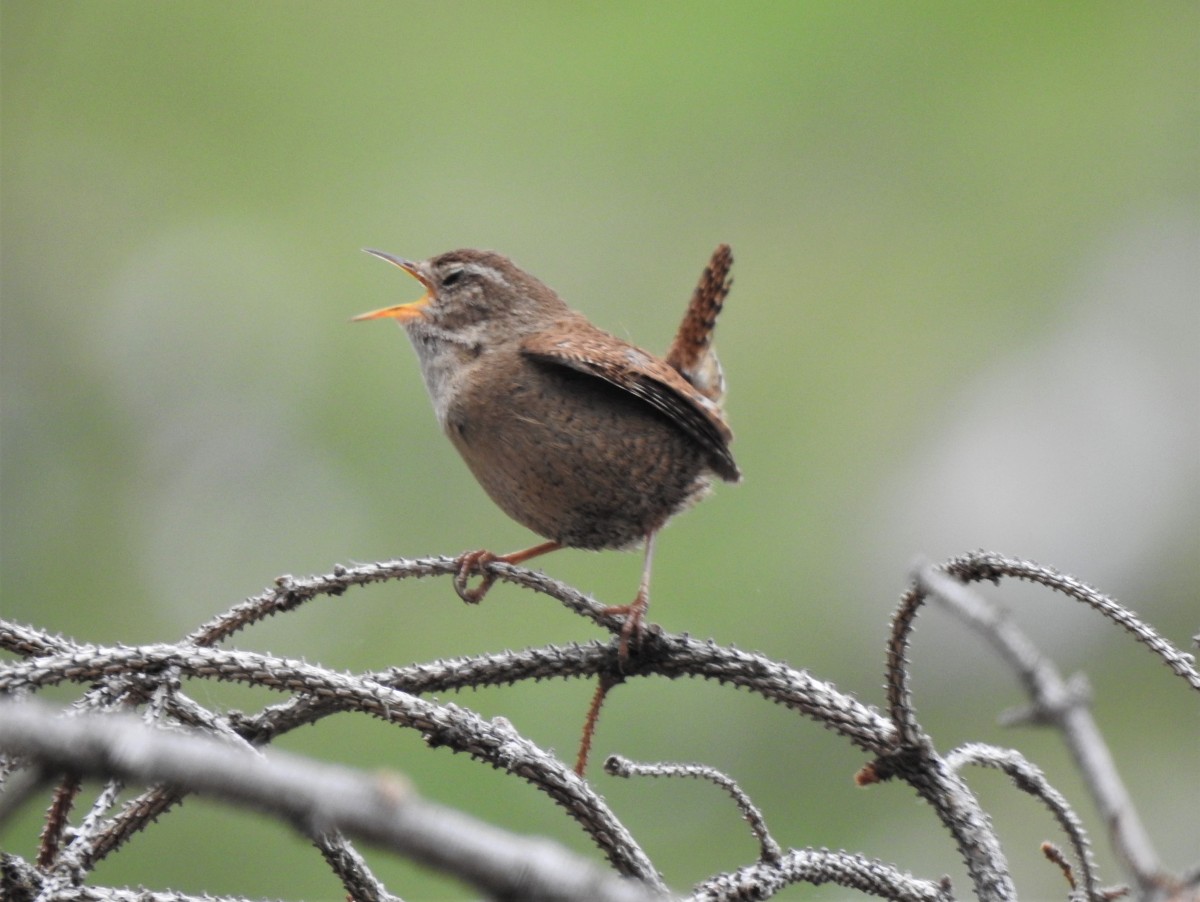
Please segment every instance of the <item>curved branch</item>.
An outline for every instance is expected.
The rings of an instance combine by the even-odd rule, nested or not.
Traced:
[[[215,645],[237,632],[270,616],[289,610],[317,597],[342,595],[348,588],[409,578],[458,575],[459,565],[458,558],[437,556],[417,559],[404,559],[351,566],[335,565],[330,574],[301,578],[285,575],[278,577],[273,586],[247,599],[198,628],[185,638],[188,643],[203,646]],[[483,565],[483,571],[491,576],[555,598],[574,612],[590,619],[612,632],[619,632],[623,621],[604,613],[604,606],[567,585],[538,572],[494,560]]]
[[[1032,702],[1023,719],[1053,726],[1060,731],[1101,816],[1101,821],[1109,826],[1112,842],[1119,852],[1118,857],[1144,897],[1163,886],[1166,872],[1120,775],[1105,740],[1089,709],[1090,697],[1081,678],[1066,682],[1051,663],[1022,631],[994,605],[970,587],[928,566],[919,570],[919,577],[937,600],[983,635],[1015,672]]]
[[[1015,578],[1044,586],[1088,605],[1127,631],[1164,661],[1171,670],[1200,692],[1200,675],[1191,656],[1180,651],[1122,605],[1079,580],[1045,566],[991,552],[977,551],[948,560],[934,568],[967,583],[987,580],[996,583],[1003,577]],[[918,579],[903,597],[894,615],[887,653],[887,686],[889,711],[905,742],[913,741],[918,734],[908,679],[907,654],[909,639],[917,614],[927,599],[928,589]]]
[[[1046,780],[1043,772],[1015,750],[999,748],[981,743],[969,743],[947,754],[947,763],[956,770],[968,764],[998,769],[1007,774],[1018,788],[1042,802],[1055,818],[1071,843],[1083,879],[1086,896],[1089,900],[1102,900],[1097,885],[1096,866],[1082,823],[1065,798]]]
[[[936,883],[919,879],[881,862],[845,852],[822,849],[789,850],[778,862],[760,861],[731,873],[719,875],[696,886],[688,902],[728,902],[769,899],[787,886],[801,882],[815,884],[829,883],[858,890],[866,894],[904,902],[949,902],[953,899],[948,882]]]
[[[343,711],[359,711],[421,732],[432,746],[449,746],[519,776],[545,792],[579,823],[619,872],[659,886],[657,872],[631,835],[590,787],[562,763],[520,735],[501,719],[487,722],[474,713],[451,704],[439,705],[367,679],[341,674],[296,661],[252,653],[157,645],[131,648],[103,648],[80,646],[68,654],[42,657],[12,665],[0,672],[0,692],[12,693],[64,682],[83,682],[174,667],[187,676],[251,684],[275,690],[304,693]]]
[[[129,715],[91,715],[63,718],[44,706],[27,703],[0,703],[0,749],[48,768],[88,776],[170,784],[272,814],[295,825],[307,834],[348,833],[407,855],[414,860],[465,881],[493,897],[536,900],[569,899],[644,902],[660,895],[644,885],[614,878],[586,860],[546,840],[521,838],[458,812],[419,798],[399,775],[371,775],[274,751],[264,755],[205,735],[151,728]]]

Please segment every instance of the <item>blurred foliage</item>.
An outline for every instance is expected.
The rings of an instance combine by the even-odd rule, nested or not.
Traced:
[[[1093,290],[1147,233],[1194,256],[1200,192],[1200,9],[1195,4],[705,3],[82,2],[6,0],[0,6],[2,318],[1,613],[88,641],[137,643],[175,637],[283,572],[325,572],[333,562],[523,546],[531,537],[490,505],[434,426],[408,344],[390,328],[345,323],[354,313],[412,297],[413,285],[356,250],[371,245],[418,258],[463,245],[506,251],[603,326],[661,350],[713,245],[733,244],[736,282],[719,334],[745,485],[724,489],[664,534],[656,566],[654,620],[792,660],[877,702],[886,622],[913,555],[952,553],[1002,537],[1005,551],[1056,563],[1120,595],[1180,643],[1196,623],[1198,289],[1183,266],[1183,307],[1150,307],[1140,281],[1116,282],[1114,347],[1136,330],[1142,355],[1164,368],[1162,433],[1128,428],[1181,451],[1161,464],[1135,449],[1115,463],[1046,455],[1034,434],[1011,434],[1051,486],[1077,475],[1095,508],[1034,545],[1026,532],[1061,504],[1049,493],[1018,512],[1013,532],[990,532],[992,505],[1013,497],[1025,479],[986,478],[977,531],[922,496],[912,529],[881,515],[944,427],[972,410],[993,367],[1025,369],[1021,355],[1087,320]],[[614,693],[597,739],[598,754],[701,759],[728,770],[758,799],[781,843],[850,847],[932,876],[953,865],[930,812],[897,787],[851,788],[859,756],[809,724],[712,686],[644,683]],[[594,636],[587,626],[506,588],[469,610],[441,583],[363,591],[292,614],[238,639],[240,645],[352,668]],[[1186,864],[1196,807],[1156,776],[1194,765],[1195,717],[1163,671],[1076,610],[1054,651],[1099,679],[1102,710],[1172,865]],[[99,871],[99,879],[183,890],[334,899],[338,889],[300,838],[192,801]],[[396,741],[394,731],[340,721],[283,743],[314,755],[409,772],[426,794],[513,828],[579,841],[549,801],[474,764]],[[993,713],[1020,700],[1010,677],[952,625],[917,647],[918,703],[943,743],[973,739],[1022,744],[1091,815],[1054,738],[994,728]],[[725,799],[705,788],[597,780],[675,886],[748,860],[752,845]],[[570,755],[591,687],[541,685],[462,698]],[[1055,836],[1046,817],[1006,787],[988,794],[1027,895],[1060,894],[1060,877],[1038,858],[1037,842]],[[615,604],[637,585],[636,555],[563,553],[546,560],[546,569]],[[385,859],[374,864],[406,899],[460,894],[462,890]],[[1136,518],[1108,499],[1144,470],[1163,476]],[[1107,394],[1098,409],[1120,427],[1146,404]],[[27,853],[36,811],[1,844]],[[206,704],[234,697],[225,686],[191,687]],[[1083,364],[1081,384],[1098,384],[1107,356]],[[932,495],[957,495],[936,467]],[[1103,548],[1134,547],[1117,568]],[[1104,878],[1120,876],[1104,849]]]

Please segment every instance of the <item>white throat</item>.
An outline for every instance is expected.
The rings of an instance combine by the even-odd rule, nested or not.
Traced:
[[[406,331],[417,354],[426,387],[440,426],[445,427],[447,411],[451,401],[458,393],[459,386],[472,369],[469,363],[479,357],[482,347],[482,325],[451,331],[426,322],[414,322],[406,325]]]

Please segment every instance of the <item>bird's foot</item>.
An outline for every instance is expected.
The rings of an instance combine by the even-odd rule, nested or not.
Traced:
[[[564,546],[555,541],[548,541],[535,546],[503,555],[497,555],[486,550],[466,552],[457,558],[458,569],[454,579],[455,590],[462,600],[471,604],[479,604],[498,577],[490,572],[485,572],[485,568],[490,564],[498,562],[514,565],[522,564],[531,559],[559,549]],[[471,576],[477,573],[483,575],[479,585],[473,589],[468,588],[468,582]]]
[[[627,605],[615,606],[610,606],[603,609],[604,615],[621,616],[625,618],[619,637],[618,656],[622,664],[628,660],[628,656],[630,644],[639,645],[644,629],[645,617],[649,604],[648,592],[643,589],[638,592],[633,602]]]
[[[480,603],[494,583],[496,578],[493,574],[484,572],[484,568],[489,564],[501,558],[489,551],[483,549],[464,553],[456,561],[458,568],[454,578],[454,585],[456,592],[463,601],[472,604]],[[482,574],[481,582],[474,588],[468,588],[469,579],[476,574]]]

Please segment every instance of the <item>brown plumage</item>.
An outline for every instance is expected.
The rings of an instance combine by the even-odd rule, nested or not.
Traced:
[[[718,404],[723,401],[725,390],[724,375],[711,343],[717,318],[732,285],[731,270],[733,260],[730,246],[721,243],[715,250],[698,283],[674,340],[665,357],[665,362],[683,375],[685,379],[707,397]]]
[[[466,600],[477,602],[492,584],[488,574],[476,589],[467,589],[467,578],[493,559],[517,563],[560,547],[619,548],[646,541],[646,555],[641,587],[633,603],[609,611],[627,615],[619,648],[624,659],[630,638],[639,632],[646,608],[654,537],[670,517],[707,493],[713,477],[736,483],[741,476],[730,450],[732,435],[723,412],[724,380],[711,345],[712,331],[730,285],[731,252],[722,244],[706,268],[665,360],[598,328],[567,307],[554,291],[498,253],[473,250],[453,251],[416,263],[371,250],[416,278],[427,288],[421,300],[361,315],[355,319],[395,318],[404,326],[414,346],[438,421],[482,487],[508,515],[550,541],[500,558],[482,550],[463,555],[456,587]]]

